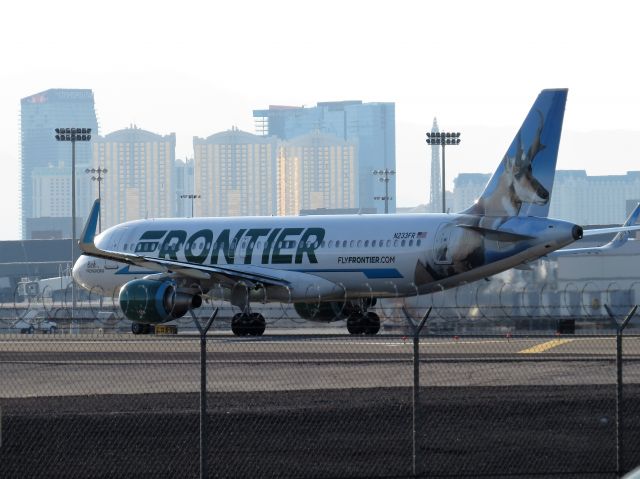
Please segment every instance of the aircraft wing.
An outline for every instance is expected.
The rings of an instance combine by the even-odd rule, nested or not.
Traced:
[[[215,278],[228,280],[233,282],[242,281],[278,286],[289,286],[293,280],[290,276],[303,273],[290,272],[250,265],[202,265],[127,253],[104,250],[97,247],[94,241],[100,207],[100,202],[96,199],[79,241],[79,247],[86,255],[116,261],[162,273],[171,273],[199,280],[209,280]]]

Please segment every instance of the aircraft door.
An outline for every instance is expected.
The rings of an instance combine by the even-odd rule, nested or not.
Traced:
[[[444,223],[439,226],[435,236],[433,248],[434,260],[436,264],[452,264],[452,252],[450,247],[451,235],[455,225]]]

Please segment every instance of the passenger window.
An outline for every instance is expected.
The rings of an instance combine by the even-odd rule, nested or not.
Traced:
[[[369,245],[369,240],[365,240],[364,245],[364,246],[366,249]]]
[[[352,249],[355,245],[355,240],[351,240],[350,242],[350,246]]]
[[[387,240],[387,244],[386,242],[387,248],[389,248],[391,247],[391,240]]]
[[[417,247],[421,246],[421,239],[417,239],[416,242],[416,246],[419,246]]]
[[[358,240],[357,243],[357,247],[360,248],[362,247],[362,240]]]
[[[409,240],[409,247],[412,247],[413,245],[413,240]]]
[[[345,248],[347,247],[347,240],[343,240],[342,247]]]
[[[329,248],[333,247],[332,246],[332,240],[329,240],[328,245]]]
[[[394,240],[394,244],[393,242],[394,247],[398,247],[398,240]]]
[[[401,240],[401,247],[405,247],[406,242],[403,238],[403,240]]]

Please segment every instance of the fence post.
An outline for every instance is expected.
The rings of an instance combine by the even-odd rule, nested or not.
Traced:
[[[419,336],[430,314],[432,308],[431,306],[417,326],[403,305],[402,310],[413,331],[413,370],[414,374],[413,381],[413,401],[412,405],[413,415],[413,432],[412,443],[413,447],[412,456],[412,470],[413,476],[418,476],[417,463],[417,425],[419,417],[419,389],[420,385],[419,372],[420,357],[419,348]]]
[[[616,324],[616,369],[617,371],[616,382],[616,471],[617,477],[621,477],[624,473],[624,466],[623,461],[624,457],[623,428],[622,406],[623,400],[623,387],[622,364],[622,339],[623,331],[636,312],[638,305],[633,307],[622,322],[618,322],[615,318],[609,306],[605,304],[604,306],[607,312]]]
[[[200,323],[191,309],[190,312],[197,328],[200,334],[200,420],[200,479],[204,479],[208,477],[206,460],[207,456],[206,429],[206,400],[207,384],[206,347],[206,336],[218,312],[218,308],[215,309],[204,327]]]

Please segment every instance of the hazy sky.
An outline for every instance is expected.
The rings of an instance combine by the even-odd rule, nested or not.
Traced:
[[[563,86],[570,88],[558,165],[562,169],[586,169],[591,174],[617,174],[640,168],[640,65],[639,5],[632,1],[420,1],[235,1],[230,2],[162,1],[57,2],[24,0],[5,5],[0,20],[0,160],[4,170],[0,178],[0,239],[19,238],[19,119],[21,98],[51,88],[92,88],[102,135],[134,124],[159,134],[177,133],[177,157],[192,156],[192,136],[205,137],[233,126],[254,133],[252,109],[278,104],[314,106],[318,101],[356,100],[396,102],[398,205],[407,206],[427,202],[428,166],[424,134],[436,115],[442,128],[462,131],[462,145],[448,151],[447,179],[451,180],[460,171],[492,173],[540,89]],[[586,134],[596,130],[621,130],[626,132]]]

